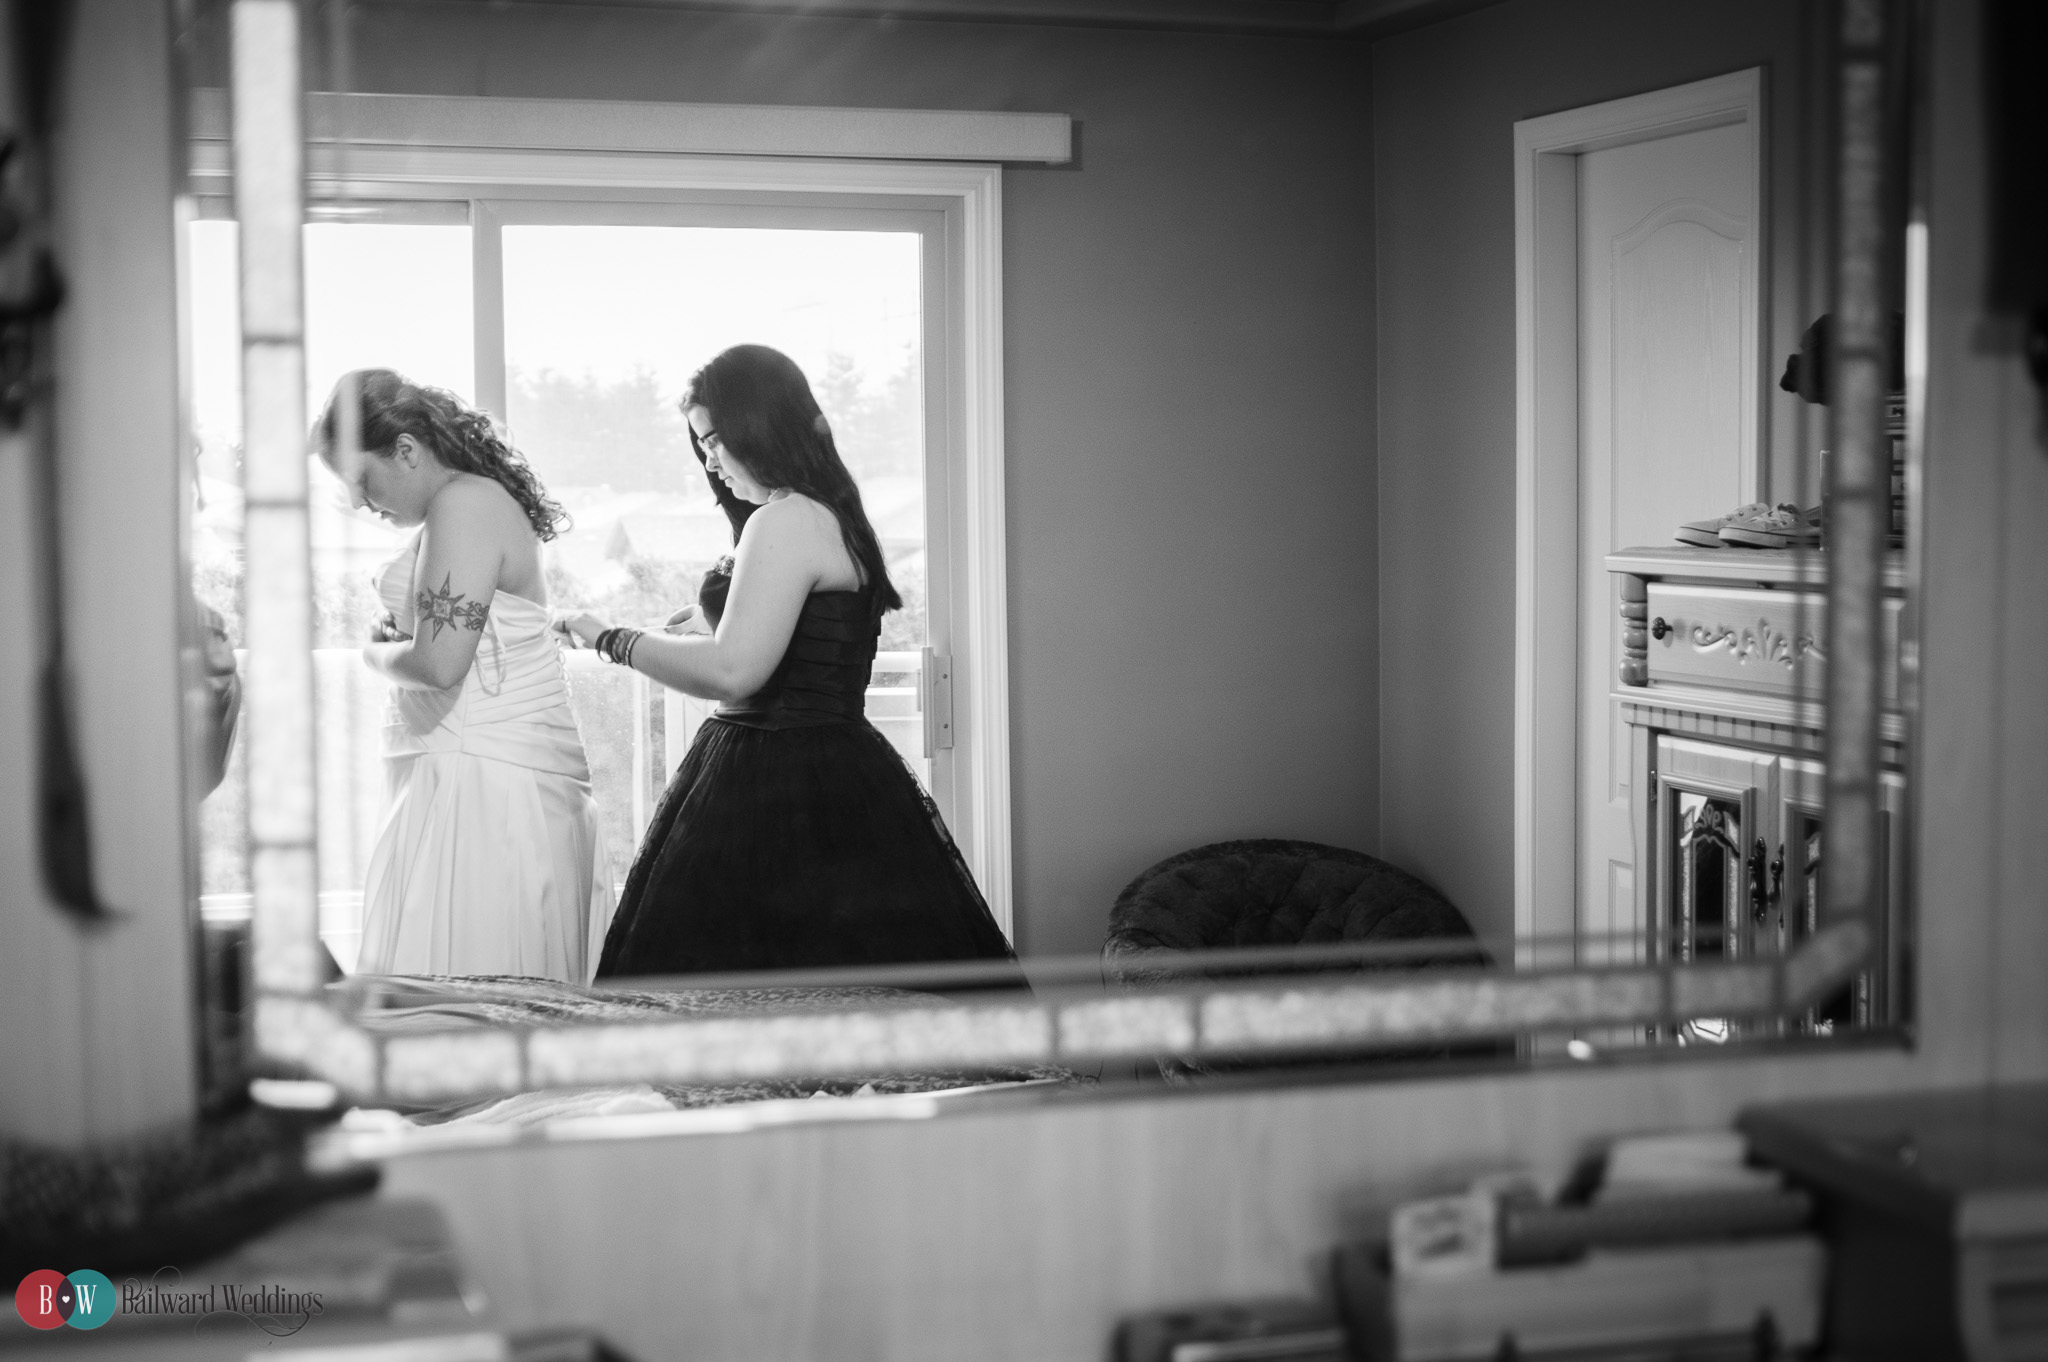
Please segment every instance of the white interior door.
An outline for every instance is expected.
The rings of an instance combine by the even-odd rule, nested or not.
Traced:
[[[1747,123],[1733,123],[1581,153],[1578,158],[1580,451],[1579,484],[1578,914],[1581,933],[1634,929],[1635,855],[1629,813],[1629,745],[1613,691],[1619,647],[1618,593],[1603,558],[1621,547],[1671,544],[1679,522],[1714,516],[1753,499],[1757,486],[1757,292],[1754,136]]]

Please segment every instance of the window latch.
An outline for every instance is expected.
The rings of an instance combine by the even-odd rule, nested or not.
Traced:
[[[923,721],[923,755],[929,758],[939,751],[952,749],[954,744],[952,676],[952,660],[950,654],[937,654],[927,645],[922,651],[919,706]]]

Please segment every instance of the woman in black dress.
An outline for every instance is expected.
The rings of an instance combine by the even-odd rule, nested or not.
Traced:
[[[778,350],[744,344],[723,352],[692,377],[683,404],[695,450],[736,529],[736,554],[705,577],[691,623],[710,632],[679,635],[615,628],[587,613],[560,620],[564,633],[669,687],[724,703],[704,724],[659,804],[624,886],[596,974],[605,977],[1015,958],[928,796],[894,748],[864,717],[863,706],[883,614],[901,605],[855,485],[801,370]]]

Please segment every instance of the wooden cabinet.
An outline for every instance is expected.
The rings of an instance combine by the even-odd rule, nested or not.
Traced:
[[[1822,748],[1826,654],[1824,559],[1790,552],[1657,548],[1624,550],[1605,560],[1617,580],[1624,626],[1612,693],[1628,735],[1635,895],[1634,948],[1660,959],[1742,958],[1787,953],[1815,930],[1825,855]],[[1849,987],[1788,1026],[1812,1034],[1899,1020],[1904,968],[1902,827],[1907,789],[1900,761],[1904,732],[1897,711],[1901,575],[1896,561],[1887,570],[1882,792],[1887,870],[1874,964]],[[1725,1039],[1721,1024],[1702,1018],[1687,1039]]]

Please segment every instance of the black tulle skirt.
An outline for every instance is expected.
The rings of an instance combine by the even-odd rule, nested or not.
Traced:
[[[1015,958],[931,801],[894,747],[866,721],[780,729],[752,728],[715,717],[706,720],[655,812],[630,872],[602,954],[597,977],[791,969]]]

